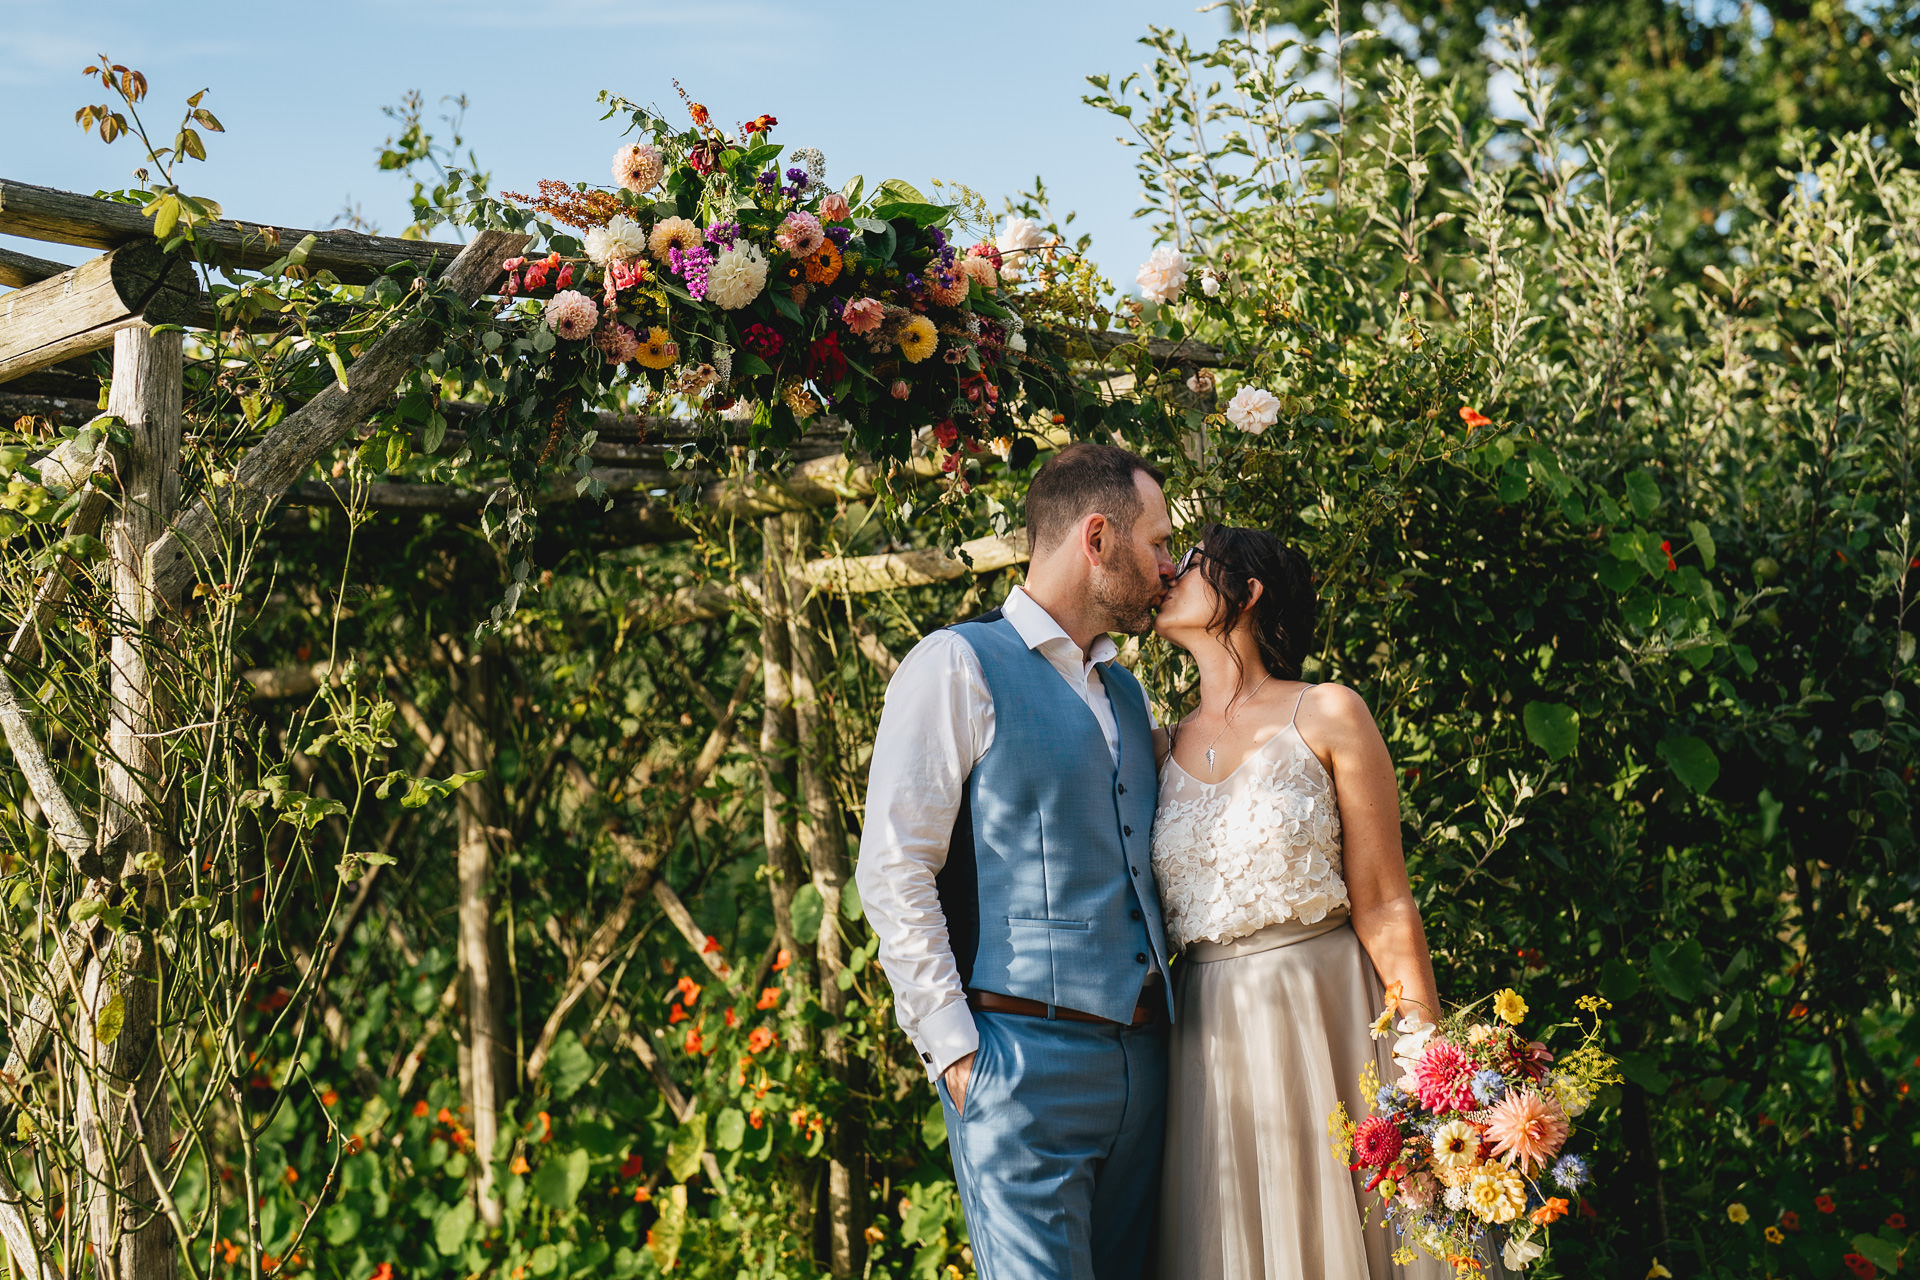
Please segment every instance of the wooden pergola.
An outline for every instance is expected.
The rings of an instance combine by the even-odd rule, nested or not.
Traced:
[[[337,382],[291,410],[244,451],[229,482],[183,503],[179,478],[187,331],[221,325],[205,275],[269,270],[303,245],[305,268],[361,285],[404,263],[431,277],[469,306],[486,307],[505,260],[524,251],[530,236],[487,230],[462,245],[218,220],[195,226],[192,257],[164,251],[137,206],[0,179],[0,233],[101,251],[74,267],[0,247],[0,382],[0,413],[80,426],[98,414],[97,353],[112,350],[104,410],[125,424],[124,444],[104,440],[85,454],[71,441],[33,462],[44,482],[81,493],[63,532],[106,541],[113,602],[107,721],[100,734],[102,806],[96,831],[66,793],[10,673],[38,660],[41,630],[65,599],[75,565],[58,559],[36,583],[32,604],[0,660],[0,728],[58,847],[97,900],[137,899],[160,890],[159,837],[142,816],[158,763],[152,743],[169,729],[148,675],[147,648],[190,599],[226,528],[262,521],[280,504],[344,504],[346,489],[314,475],[314,464],[359,431],[443,337],[429,319],[414,317],[372,341],[351,365],[350,387]],[[770,733],[792,743],[817,733],[808,686],[822,660],[804,620],[820,611],[819,596],[919,586],[1024,562],[1023,531],[963,544],[960,558],[933,549],[806,560],[793,533],[796,513],[871,496],[888,473],[846,453],[843,426],[829,419],[801,442],[780,478],[692,471],[703,506],[764,524],[766,557],[761,574],[687,588],[655,604],[644,623],[657,627],[744,610],[760,616],[766,652],[760,665]],[[132,1211],[157,1199],[149,1169],[163,1166],[170,1136],[165,1097],[150,1064],[157,1010],[147,982],[113,983],[106,956],[131,975],[152,964],[86,919],[61,941],[87,1003],[77,1024],[90,1028],[107,999],[125,999],[126,1019],[117,1037],[80,1046],[95,1066],[133,1081],[98,1114],[81,1116],[82,1152],[93,1187],[92,1221],[125,1225],[117,1235],[95,1228],[96,1247],[116,1247],[119,1275],[171,1275],[171,1239],[163,1216]],[[605,533],[632,544],[692,536],[660,495],[689,481],[689,470],[668,468],[665,452],[694,438],[686,421],[603,413],[589,459],[611,502],[598,519]],[[489,873],[485,818],[461,792],[460,921],[473,1043],[490,1044],[485,888]],[[490,496],[486,489],[378,481],[355,489],[353,500],[384,511],[476,512]],[[9,1030],[8,1078],[22,1080],[49,1048],[58,1013],[44,996]],[[618,922],[649,896],[701,953],[694,917],[661,878],[656,860],[636,864]],[[22,1275],[44,1277],[19,1192],[0,1173],[0,1234]],[[803,823],[799,835],[832,918],[849,862]],[[260,696],[299,695],[333,674],[325,665],[248,673]],[[1228,362],[1217,349],[1154,340],[1147,348],[1153,362],[1206,368]],[[632,1046],[682,1118],[691,1106],[640,1036]],[[709,769],[732,735],[742,687],[701,755]],[[1133,340],[1122,334],[1086,333],[1075,352],[1093,360]],[[824,816],[832,801],[802,755],[799,793]],[[902,466],[908,479],[938,480],[939,463],[925,449]],[[446,448],[459,450],[472,405],[452,404]],[[485,740],[448,746],[464,768],[486,752]],[[597,981],[599,961],[583,957],[580,991]],[[889,672],[893,660],[873,637],[867,656]],[[798,860],[770,826],[769,855]],[[475,1111],[475,1141],[491,1149],[486,1117]],[[475,1188],[484,1214],[491,1192]]]

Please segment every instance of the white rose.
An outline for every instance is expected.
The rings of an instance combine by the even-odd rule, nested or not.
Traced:
[[[1235,394],[1225,409],[1225,415],[1233,425],[1251,434],[1261,434],[1275,423],[1279,415],[1280,403],[1276,396],[1262,389],[1244,384]]]
[[[584,247],[588,257],[597,265],[604,266],[612,259],[631,261],[645,256],[647,249],[647,234],[637,223],[624,215],[616,215],[604,226],[590,229],[584,238]]]
[[[1045,234],[1034,219],[1018,216],[1010,216],[996,241],[996,246],[1004,252],[1016,253],[1037,248],[1046,242]]]
[[[1015,332],[1008,335],[1005,346],[1008,350],[1017,354],[1024,354],[1028,349],[1027,341],[1022,333]]]
[[[1201,286],[1204,294],[1210,298],[1218,296],[1220,289],[1220,279],[1209,269],[1202,276]]]
[[[1157,303],[1166,304],[1177,300],[1185,284],[1188,268],[1184,255],[1174,248],[1163,246],[1154,250],[1147,261],[1137,271],[1136,280],[1144,297]]]
[[[1507,1240],[1502,1252],[1503,1262],[1510,1269],[1518,1271],[1525,1269],[1545,1252],[1543,1247],[1529,1239],[1516,1238]]]
[[[722,252],[709,269],[706,298],[722,308],[732,310],[746,306],[759,296],[765,285],[768,273],[768,261],[758,247],[746,242],[738,242],[735,248]]]

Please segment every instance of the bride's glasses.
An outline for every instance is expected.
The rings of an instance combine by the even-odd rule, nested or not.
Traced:
[[[1174,576],[1176,580],[1184,576],[1205,554],[1203,547],[1197,544],[1187,550],[1176,565]]]

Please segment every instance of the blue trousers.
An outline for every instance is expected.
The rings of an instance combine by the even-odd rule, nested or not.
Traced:
[[[980,1044],[960,1116],[942,1081],[937,1087],[944,1105],[951,1153],[979,1280],[1139,1280],[1148,1265],[1160,1179],[1166,1083],[1166,1031],[1156,1026],[1133,1028],[996,1013],[976,1013]]]

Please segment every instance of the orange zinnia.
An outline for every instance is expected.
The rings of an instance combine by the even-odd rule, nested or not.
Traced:
[[[840,249],[829,239],[804,259],[806,279],[812,284],[827,285],[833,283],[842,270],[843,260]]]

